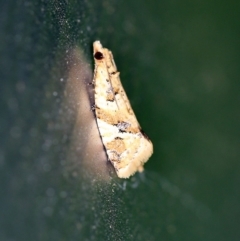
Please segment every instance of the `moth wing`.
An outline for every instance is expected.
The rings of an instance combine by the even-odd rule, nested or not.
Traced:
[[[95,70],[94,74],[95,96],[95,111],[100,134],[109,159],[114,166],[119,177],[126,178],[133,174],[138,170],[140,170],[143,165],[152,154],[153,150],[152,142],[148,138],[141,130],[141,128],[131,107],[130,103],[121,83],[119,76],[111,51],[103,47],[99,41],[95,41],[93,46],[94,50]]]

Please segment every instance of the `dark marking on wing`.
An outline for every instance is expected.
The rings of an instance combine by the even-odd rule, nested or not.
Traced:
[[[108,95],[107,97],[107,101],[114,102],[115,98],[114,100],[114,95]]]
[[[150,138],[149,138],[143,130],[139,127],[141,133],[144,137],[146,139],[151,142]]]
[[[115,125],[118,129],[120,133],[122,133],[127,132],[127,128],[130,127],[130,124],[126,122],[117,122],[119,123]]]

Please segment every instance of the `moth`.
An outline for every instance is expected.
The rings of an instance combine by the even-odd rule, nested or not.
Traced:
[[[128,178],[136,172],[139,171],[143,171],[143,165],[153,153],[153,147],[152,143],[146,134],[142,130],[131,107],[130,103],[121,83],[118,71],[114,61],[112,53],[107,48],[103,48],[99,40],[93,43],[93,53],[95,65],[94,76],[93,80],[95,104],[93,108],[95,112],[98,127],[101,138],[107,154],[108,160],[112,163],[119,178]]]

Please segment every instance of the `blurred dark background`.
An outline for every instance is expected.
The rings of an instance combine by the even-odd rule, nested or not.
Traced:
[[[240,51],[239,47],[240,31],[240,3],[236,1],[165,1],[150,0],[146,1],[122,0],[89,1],[85,0],[47,1],[10,1],[1,1],[0,18],[0,78],[1,82],[0,123],[1,140],[0,153],[0,240],[8,241],[23,240],[191,240],[240,240],[240,234],[240,194],[239,190],[240,178],[240,125],[239,96],[240,86]],[[68,68],[68,50],[77,47],[81,49],[92,70],[92,41],[100,39],[104,46],[112,50],[118,67],[121,73],[121,79],[140,123],[154,143],[154,154],[146,165],[144,176],[137,174],[129,180],[114,180],[108,183],[85,179],[71,168],[66,168],[68,160],[66,153],[70,143],[74,114],[69,120],[61,121],[61,112]]]

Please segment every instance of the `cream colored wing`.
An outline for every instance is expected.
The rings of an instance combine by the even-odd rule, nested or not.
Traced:
[[[95,65],[94,78],[93,82],[95,91],[95,113],[100,134],[109,159],[113,165],[119,178],[127,178],[132,175],[137,171],[143,170],[143,165],[153,153],[153,147],[151,142],[147,136],[143,132],[132,109],[129,101],[120,81],[119,75],[111,51],[103,47],[99,41],[95,41],[93,45],[94,51],[94,57]]]

